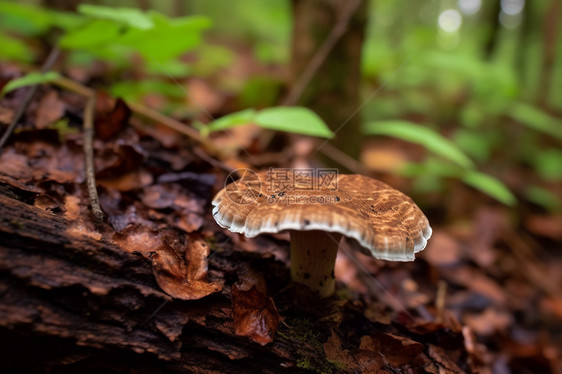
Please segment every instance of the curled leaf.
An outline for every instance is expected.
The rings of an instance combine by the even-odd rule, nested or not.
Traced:
[[[233,315],[235,329],[235,333],[241,336],[245,336],[262,345],[272,342],[281,318],[276,308],[272,298],[267,296],[267,291],[265,281],[262,275],[254,271],[250,270],[240,276],[240,282],[232,286],[232,293]]]
[[[208,295],[222,290],[222,284],[218,282],[209,282],[206,280],[207,276],[208,264],[207,258],[210,252],[208,244],[203,239],[190,239],[185,249],[185,255],[180,251],[164,243],[152,257],[153,272],[156,278],[157,283],[166,293],[175,298],[186,300],[194,300],[199,299]]]

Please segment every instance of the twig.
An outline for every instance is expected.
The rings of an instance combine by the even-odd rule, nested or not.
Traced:
[[[323,147],[319,149],[322,154],[327,157],[351,171],[357,174],[363,174],[365,175],[371,173],[368,169],[358,161],[353,158],[344,152],[329,143],[325,143]]]
[[[93,146],[94,128],[93,124],[94,118],[95,101],[96,97],[93,94],[88,97],[84,112],[84,144],[83,146],[85,154],[86,179],[92,212],[98,223],[103,221],[104,215],[100,206],[96,185],[94,167]]]
[[[180,122],[175,119],[162,114],[154,109],[135,103],[127,102],[127,104],[131,110],[137,114],[158,122],[179,132],[195,140],[200,143],[210,152],[214,154],[220,154],[218,149],[206,138],[202,136],[198,131]]]
[[[435,318],[436,323],[443,323],[446,297],[447,288],[447,284],[445,281],[441,280],[438,283],[437,293],[436,298],[436,307],[437,313],[436,320]]]
[[[0,140],[0,154],[4,145],[14,130],[16,128],[17,124],[27,108],[37,89],[37,84],[30,86],[28,91],[17,111],[12,121],[2,136]],[[41,68],[41,73],[45,73],[49,71],[52,67],[58,57],[60,51],[58,47],[54,47],[49,54],[47,58]]]
[[[302,95],[304,91],[335,45],[341,38],[345,32],[352,16],[360,5],[362,0],[356,0],[348,2],[335,26],[315,54],[310,60],[306,67],[299,77],[289,93],[282,103],[285,106],[295,105]]]
[[[59,77],[53,82],[58,86],[78,94],[87,98],[84,114],[83,124],[84,124],[83,140],[84,142],[83,147],[85,156],[86,181],[92,212],[95,218],[98,223],[103,221],[104,215],[101,209],[98,195],[96,187],[93,147],[94,129],[94,113],[96,96],[95,91],[72,80],[64,77]]]

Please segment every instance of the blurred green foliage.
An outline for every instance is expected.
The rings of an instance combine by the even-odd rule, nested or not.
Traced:
[[[549,73],[550,89],[543,88],[545,47],[541,25],[550,0],[527,2],[522,15],[493,14],[493,2],[481,1],[476,12],[462,10],[461,2],[450,0],[419,2],[379,0],[370,2],[369,19],[362,59],[363,135],[370,137],[394,137],[423,146],[427,151],[426,159],[396,172],[416,177],[414,186],[421,192],[445,192],[449,180],[459,180],[506,204],[514,204],[516,196],[548,209],[561,209],[560,200],[549,186],[562,182],[562,89],[562,47],[555,50],[553,69]],[[98,60],[112,66],[116,73],[108,83],[110,92],[127,100],[139,100],[156,92],[178,107],[186,104],[182,78],[193,76],[206,77],[219,89],[237,99],[229,108],[234,112],[200,128],[204,134],[252,122],[266,128],[330,138],[333,134],[314,114],[302,108],[243,109],[272,107],[278,100],[282,85],[279,74],[267,73],[267,67],[288,65],[291,40],[291,10],[289,0],[248,0],[233,2],[218,0],[179,0],[149,1],[152,10],[140,11],[137,1],[99,0],[101,6],[81,5],[75,14],[30,5],[33,1],[0,1],[0,59],[37,64],[39,48],[35,39],[55,40],[53,30],[59,30],[59,45],[68,51],[67,65],[93,67]],[[501,181],[514,173],[522,175],[528,172],[532,175],[511,193]],[[446,29],[439,22],[445,11],[455,11],[460,21],[456,28]],[[262,68],[244,70],[248,63]],[[253,60],[244,59],[249,50]],[[562,32],[559,26],[557,40]]]

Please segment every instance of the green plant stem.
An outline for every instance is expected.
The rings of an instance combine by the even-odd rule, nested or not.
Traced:
[[[28,90],[28,91],[17,111],[12,121],[0,139],[0,155],[4,145],[16,127],[19,121],[27,108],[37,89],[37,85],[32,85]],[[58,47],[54,47],[49,54],[47,58],[41,68],[41,73],[45,73],[49,71],[52,67],[59,55],[60,51]]]

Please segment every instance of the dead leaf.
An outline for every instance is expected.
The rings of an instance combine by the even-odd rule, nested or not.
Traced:
[[[113,241],[123,249],[128,252],[132,253],[135,252],[148,253],[156,251],[162,244],[163,236],[161,233],[140,225],[133,225],[128,227],[120,232],[114,234]]]
[[[493,307],[488,307],[483,313],[475,314],[466,314],[463,319],[466,324],[475,332],[479,335],[488,336],[496,332],[504,332],[513,323],[513,319],[511,315],[505,311],[499,310]]]
[[[346,371],[352,372],[371,373],[381,373],[382,367],[382,361],[380,356],[373,355],[371,351],[365,351],[360,349],[352,352],[348,349],[344,349],[341,345],[341,339],[333,330],[331,335],[323,346],[324,352],[328,360],[345,366]]]
[[[429,355],[439,366],[439,373],[464,373],[464,371],[453,361],[448,356],[446,352],[443,348],[430,344],[428,351]]]
[[[59,203],[56,199],[51,196],[44,194],[40,194],[35,198],[34,205],[34,206],[41,209],[46,210],[52,211],[57,210],[60,208]]]
[[[419,254],[430,263],[435,266],[451,266],[459,263],[461,259],[461,250],[458,242],[449,234],[440,230],[434,230],[431,240],[428,243],[428,248]]]
[[[207,276],[208,263],[207,258],[210,252],[210,248],[206,242],[199,238],[190,238],[185,248],[185,254],[167,244],[163,244],[152,257],[153,272],[160,287],[172,297],[187,300],[194,300],[199,299],[208,295],[222,290],[222,284],[218,282],[209,282],[206,280]]]
[[[394,368],[398,368],[406,366],[420,373],[425,366],[431,365],[431,361],[428,361],[423,352],[424,346],[420,343],[405,337],[389,333],[377,333],[373,335],[361,337],[360,345],[359,349],[373,352],[382,357],[383,361]]]
[[[77,196],[71,195],[67,195],[64,200],[64,211],[65,209],[64,217],[70,221],[78,219],[81,213],[80,200]]]
[[[51,90],[39,101],[37,110],[35,116],[35,124],[36,128],[40,129],[44,129],[49,127],[53,123],[59,119],[63,117],[65,110],[65,105],[60,99],[57,91]]]
[[[14,110],[12,109],[1,106],[0,107],[0,123],[7,124],[11,123],[13,119],[14,114]]]
[[[113,108],[110,112],[107,112],[100,116],[97,116],[94,123],[96,137],[103,140],[107,140],[113,137],[127,125],[131,114],[131,110],[122,99],[117,99]]]
[[[452,268],[443,268],[442,270],[443,276],[451,282],[465,287],[489,298],[499,305],[504,305],[506,301],[506,295],[500,285],[482,271],[465,265]]]
[[[391,173],[397,170],[399,170],[409,161],[407,156],[401,148],[398,148],[394,145],[390,144],[386,146],[379,143],[375,144],[372,142],[367,142],[360,156],[362,164],[366,166],[370,170],[381,173]]]
[[[101,185],[109,189],[114,189],[120,191],[129,191],[137,189],[142,188],[149,185],[153,182],[153,177],[151,173],[144,169],[140,169],[140,170],[128,173],[118,176],[106,178],[98,178],[96,181]]]
[[[562,215],[530,215],[525,221],[525,226],[533,233],[539,236],[542,236],[557,241],[562,241]]]
[[[262,345],[272,342],[281,318],[277,310],[272,298],[267,296],[267,289],[264,277],[259,273],[252,270],[247,270],[240,274],[240,280],[238,284],[233,285],[232,291],[233,316],[236,335],[245,336]]]

